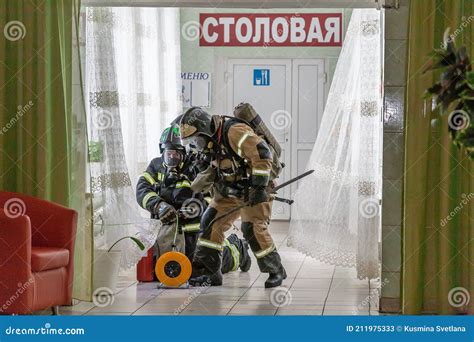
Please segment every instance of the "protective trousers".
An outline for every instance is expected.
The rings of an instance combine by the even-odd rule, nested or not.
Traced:
[[[242,253],[243,248],[241,239],[236,238],[236,239],[229,238],[224,240],[224,244],[223,249],[221,270],[223,274],[233,271],[236,271],[239,267],[241,263],[243,251]],[[192,261],[194,257],[198,235],[193,233],[185,233],[186,248],[186,256]]]
[[[201,229],[203,230],[197,242],[197,249],[193,261],[193,269],[207,275],[219,277],[220,263],[221,262],[220,253],[223,249],[225,236],[224,233],[231,228],[234,221],[241,217],[242,221],[241,227],[244,237],[248,242],[256,258],[260,271],[264,273],[277,273],[282,269],[281,260],[271,236],[268,230],[272,204],[270,201],[258,204],[252,207],[247,206],[214,222],[210,227],[210,222],[216,218],[237,207],[244,203],[242,199],[223,197],[217,194],[205,212],[201,220]]]
[[[222,266],[221,269],[222,273],[226,273],[237,270],[241,264],[242,256],[245,254],[243,250],[243,242],[234,234],[224,241]],[[177,250],[184,253],[192,262],[195,253],[198,236],[198,232],[190,231],[186,231],[186,224],[183,228],[184,232],[184,240],[182,235],[177,235],[176,246]],[[163,226],[156,242],[155,249],[155,257],[159,257],[163,254],[172,250],[172,245],[175,229],[175,224]]]

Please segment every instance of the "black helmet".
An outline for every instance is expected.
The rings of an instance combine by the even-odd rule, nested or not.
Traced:
[[[163,153],[164,149],[167,147],[184,150],[184,146],[181,143],[179,125],[175,122],[176,120],[171,123],[171,125],[164,130],[161,135],[160,142],[160,152]],[[180,118],[179,116],[177,119]]]
[[[199,107],[192,107],[183,114],[180,123],[180,136],[183,145],[190,145],[199,150],[204,150],[215,133],[215,125],[213,121],[213,117],[208,113]]]
[[[169,127],[164,130],[161,136],[160,141],[160,151],[162,155],[163,160],[166,166],[173,168],[178,166],[184,161],[185,155],[185,148],[181,143],[179,131],[179,126],[175,123]]]
[[[182,120],[183,114],[182,114],[178,116],[171,122],[170,126],[178,126],[178,128],[181,120]]]

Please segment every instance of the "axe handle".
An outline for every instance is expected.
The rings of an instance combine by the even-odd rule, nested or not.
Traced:
[[[303,178],[313,173],[314,171],[315,170],[311,170],[304,172],[304,173],[293,178],[273,188],[272,191],[275,193],[280,189]]]
[[[292,200],[288,199],[275,196],[273,199],[274,200],[280,202],[287,203],[285,204],[292,205],[294,202],[294,200]]]

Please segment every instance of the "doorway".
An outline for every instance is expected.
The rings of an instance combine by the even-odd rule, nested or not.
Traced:
[[[184,34],[186,25],[198,22],[200,13],[206,10],[185,8],[175,17],[174,28],[175,36],[166,36],[171,42],[157,45],[166,47],[163,58],[150,59],[148,52],[146,62],[154,62],[155,68],[143,67],[143,75],[149,77],[164,64],[169,71],[172,64],[182,73],[205,74],[209,77],[206,86],[205,102],[199,102],[212,114],[231,114],[234,106],[243,101],[252,103],[282,146],[283,154],[281,159],[287,165],[277,182],[281,183],[303,172],[310,157],[321,123],[327,95],[339,54],[338,48],[325,49],[318,47],[297,48],[287,47],[264,49],[233,47],[200,47],[198,36],[194,39]],[[232,307],[213,308],[209,303],[199,301],[188,307],[183,314],[203,311],[218,314],[240,313],[255,314],[341,314],[345,313],[368,314],[376,307],[377,297],[370,292],[375,288],[367,281],[356,279],[356,271],[347,267],[329,265],[309,257],[287,246],[288,220],[297,218],[297,211],[286,204],[274,202],[274,214],[272,218],[281,222],[272,222],[270,227],[275,243],[278,247],[292,283],[288,284],[293,296],[312,303],[304,308],[299,306],[282,309],[268,305],[268,295],[258,285],[264,277],[255,266],[248,275],[236,274],[227,276],[223,291],[229,299],[237,288],[249,293],[231,302]],[[168,290],[158,293],[156,286],[150,287],[146,284],[136,284],[136,274],[123,272],[120,277],[128,287],[116,297],[127,302],[127,297],[144,291],[154,300],[149,303],[132,304],[131,313],[156,313],[155,304],[169,301],[179,290]],[[142,93],[137,98],[146,110],[153,110],[153,119],[159,119],[160,127],[172,121],[165,114],[177,112],[171,104],[185,97],[174,94],[175,87],[166,82],[158,88],[163,91],[158,100],[149,101]],[[278,193],[281,197],[292,198],[298,185],[292,184]],[[131,36],[133,43],[157,36],[136,34]],[[180,58],[169,58],[170,47],[179,48]],[[257,298],[261,301],[250,311],[247,304]],[[374,302],[362,307],[354,306],[367,298]],[[171,311],[182,304],[179,299],[175,299]],[[220,305],[221,301],[211,293],[212,302]],[[350,17],[350,11],[340,9],[346,19]],[[117,47],[122,48],[125,40],[117,40]],[[136,63],[127,64],[134,68],[146,64]],[[137,150],[130,149],[133,157],[138,156]],[[91,313],[97,312],[103,308],[94,308]],[[150,144],[151,153],[157,153]],[[170,76],[181,74],[173,71]],[[130,105],[128,100],[121,105]],[[154,134],[159,134],[160,129],[156,129]],[[103,310],[113,311],[114,307]],[[142,26],[134,25],[137,30]],[[118,32],[124,31],[118,26]],[[145,150],[141,144],[141,151]]]
[[[272,132],[282,148],[282,161],[286,164],[279,178],[279,183],[285,182],[303,172],[314,145],[324,109],[324,85],[326,76],[324,63],[324,59],[262,59],[228,59],[225,74],[227,93],[226,109],[229,114],[238,103],[245,102],[252,104]],[[275,202],[272,219],[281,220],[289,220],[291,216],[291,207],[284,203]],[[289,198],[296,189],[296,183],[279,191],[279,196]]]

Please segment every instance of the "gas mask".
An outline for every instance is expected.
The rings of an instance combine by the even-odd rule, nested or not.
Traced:
[[[206,153],[207,150],[208,152],[209,146],[210,138],[206,136],[200,135],[195,135],[190,137],[182,139],[182,144],[186,146],[188,148],[193,151],[202,153],[202,152]]]
[[[168,169],[174,169],[178,167],[182,161],[182,153],[176,150],[165,149],[164,153],[163,154],[163,159],[164,163]]]
[[[181,163],[183,159],[183,155],[180,151],[173,149],[165,149],[162,156],[163,157],[163,161],[167,169],[166,174],[164,181],[165,186],[169,186],[175,184],[179,179],[178,168]]]

